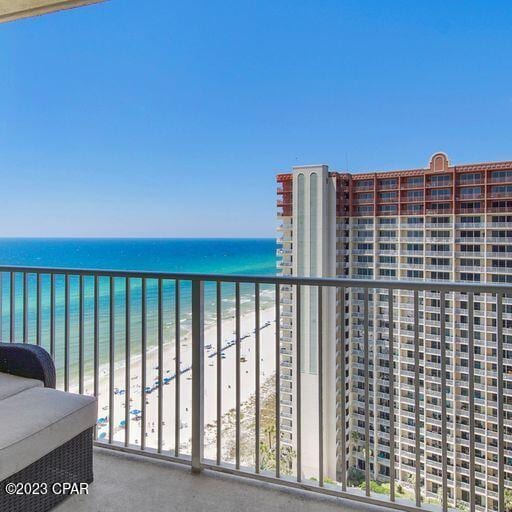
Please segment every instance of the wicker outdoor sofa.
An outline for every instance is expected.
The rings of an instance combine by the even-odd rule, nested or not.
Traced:
[[[46,512],[69,495],[69,490],[62,492],[65,484],[91,483],[93,479],[92,458],[93,429],[97,418],[97,400],[93,397],[62,392],[55,389],[55,367],[48,353],[39,346],[10,343],[0,343],[0,512]]]

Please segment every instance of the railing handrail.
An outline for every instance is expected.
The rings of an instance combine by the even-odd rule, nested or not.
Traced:
[[[144,271],[72,268],[54,267],[10,266],[0,265],[0,272],[35,274],[48,274],[82,276],[157,279],[191,281],[246,283],[317,286],[375,289],[389,288],[393,289],[427,291],[451,291],[465,293],[512,293],[512,285],[496,283],[479,283],[471,282],[465,283],[448,281],[444,282],[435,281],[399,280],[350,279],[333,277],[317,277],[228,274],[188,273],[184,273],[153,271]]]

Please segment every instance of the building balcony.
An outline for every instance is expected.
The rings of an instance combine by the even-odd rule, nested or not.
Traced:
[[[418,237],[410,237],[404,236],[406,237],[401,237],[401,242],[416,243],[423,243],[424,238],[422,237],[424,236]]]
[[[453,227],[453,224],[450,222],[446,223],[442,223],[426,222],[425,227],[429,229],[439,229],[437,230],[449,229]]]
[[[488,224],[481,222],[462,222],[458,221],[460,222],[456,222],[455,227],[458,229],[481,229],[486,227],[490,224]]]
[[[493,266],[487,267],[487,273],[500,274],[512,274],[512,267],[491,267]]]
[[[100,405],[96,431],[96,475],[88,496],[75,497],[62,504],[59,510],[165,510],[169,503],[190,510],[228,510],[273,508],[282,501],[297,510],[350,510],[357,505],[341,498],[354,498],[364,510],[392,505],[388,495],[349,486],[344,493],[336,451],[337,436],[329,437],[338,427],[339,393],[330,394],[340,381],[327,371],[331,362],[338,360],[337,345],[327,338],[327,330],[316,330],[314,347],[323,349],[315,354],[316,369],[303,379],[301,400],[307,411],[298,434],[294,418],[296,380],[304,374],[298,370],[294,342],[295,315],[313,311],[308,304],[292,315],[290,299],[283,289],[315,290],[314,303],[318,314],[331,312],[327,299],[336,288],[369,290],[351,317],[362,324],[352,331],[360,334],[357,360],[345,363],[353,369],[347,389],[360,388],[349,404],[347,421],[361,418],[360,410],[371,413],[371,422],[361,431],[376,436],[375,425],[386,428],[390,425],[385,389],[394,395],[400,419],[414,422],[415,414],[404,408],[422,400],[421,423],[438,427],[440,439],[448,440],[457,424],[442,422],[443,407],[440,397],[448,397],[444,413],[453,417],[453,381],[448,381],[444,390],[438,376],[453,369],[456,334],[450,321],[444,334],[423,334],[423,323],[439,330],[440,322],[415,317],[414,311],[395,306],[395,364],[389,365],[389,329],[374,280],[221,275],[34,268],[0,267],[5,298],[2,302],[3,333],[9,340],[47,347],[56,364],[59,389],[97,396]],[[505,319],[504,297],[508,286],[405,281],[386,281],[385,287],[396,293],[428,293],[448,300],[451,292],[489,294]],[[496,407],[503,406],[503,380],[496,379],[498,359],[485,359],[486,368],[460,367],[470,376],[493,378]],[[423,344],[433,337],[448,357],[416,366],[414,352],[424,354]],[[505,452],[502,418],[491,417],[499,435],[493,455]],[[267,439],[270,431],[270,446],[281,454],[278,472],[268,455]],[[420,436],[420,425],[402,425],[397,418],[396,428]],[[416,378],[421,391],[401,404],[400,391],[414,392]],[[300,452],[303,464],[298,470],[296,435],[308,449]],[[417,510],[413,494],[399,502],[408,510]],[[397,444],[395,455],[402,461],[410,460],[411,454]],[[316,405],[320,398],[333,409],[319,415]],[[376,452],[373,462],[379,465],[389,463]],[[325,437],[310,434],[321,423]],[[478,410],[467,409],[468,418],[479,419]],[[372,389],[366,387],[364,375],[374,372],[370,381]],[[478,325],[464,324],[465,330],[482,331]],[[390,432],[385,439],[398,442],[398,433]],[[317,386],[320,372],[327,381],[325,386]],[[492,414],[492,402],[488,402],[486,422]],[[412,326],[421,323],[417,339]],[[363,325],[367,307],[370,323]],[[306,330],[305,344],[314,331]],[[439,387],[430,394],[429,383]],[[310,447],[315,447],[316,455],[310,458]],[[258,431],[252,418],[261,420]],[[381,402],[372,403],[378,391]],[[472,404],[479,406],[477,395]],[[278,398],[282,407],[274,407]]]
[[[429,265],[431,264],[425,266],[426,270],[433,271],[451,271],[452,269],[452,265]]]
[[[450,236],[444,237],[436,237],[427,235],[426,238],[426,242],[429,243],[444,243],[446,244],[451,243],[452,239]]]
[[[401,202],[404,203],[422,203],[425,201],[424,200],[423,196],[414,196],[402,195],[401,198]]]
[[[485,267],[479,266],[460,266],[456,268],[456,271],[461,272],[480,272],[480,273],[485,271]]]
[[[490,213],[501,213],[499,212],[506,213],[510,213],[511,209],[511,206],[504,205],[502,206],[491,206],[487,208],[487,212]]]
[[[477,227],[487,227],[488,229],[497,228],[510,228],[510,223],[502,222],[493,222],[491,219],[491,221],[486,224],[488,225],[482,225]]]
[[[490,183],[511,183],[512,185],[512,173],[511,175],[505,176],[493,177],[491,176],[488,181]]]
[[[421,270],[424,268],[424,264],[415,264],[403,263],[402,262],[401,267],[405,269],[410,269]]]
[[[455,255],[459,258],[471,257],[474,258],[482,258],[484,253],[480,252],[472,251],[456,251]]]
[[[456,237],[455,239],[455,243],[461,244],[479,244],[484,242],[486,238],[482,237]]]
[[[510,259],[512,256],[512,251],[510,252],[506,251],[500,252],[502,251],[488,251],[485,253],[487,256],[487,258],[494,258],[499,259],[501,258],[506,259]],[[484,253],[480,253],[483,258]]]
[[[511,244],[512,242],[512,236],[492,237],[492,236],[487,238],[487,242],[490,243],[496,243]]]
[[[505,198],[506,199],[512,199],[512,192],[489,192],[487,196],[488,198],[493,199]]]
[[[393,196],[395,197],[380,197],[377,199],[377,203],[380,204],[387,204],[391,203],[395,204],[399,202],[399,200],[398,196]]]
[[[463,179],[459,180],[458,185],[461,186],[481,185],[483,185],[484,181],[482,177],[479,178],[465,179]]]
[[[452,213],[452,209],[451,207],[447,208],[438,208],[430,206],[426,208],[426,213],[430,215],[451,215]],[[434,198],[429,200],[434,201]]]
[[[95,482],[89,486],[89,495],[75,496],[63,502],[55,512],[96,512],[106,510],[110,512],[151,511],[165,511],[169,509],[192,512],[221,512],[241,510],[249,512],[259,512],[263,510],[293,510],[299,512],[307,512],[314,510],[320,512],[349,512],[378,511],[376,507],[322,495],[321,499],[311,492],[296,490],[292,492],[282,489],[264,481],[265,476],[252,481],[229,474],[229,467],[223,472],[205,470],[199,475],[191,474],[188,464],[179,464],[156,458],[97,448],[94,454],[94,462]]]
[[[448,258],[452,256],[452,251],[434,250],[429,250],[425,251],[425,256],[430,257],[436,257],[436,256]]]
[[[485,195],[482,193],[476,193],[472,194],[469,194],[463,195],[456,197],[457,201],[470,201],[475,200],[484,199]]]

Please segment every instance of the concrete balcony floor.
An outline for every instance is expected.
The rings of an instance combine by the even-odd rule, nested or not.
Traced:
[[[378,511],[382,508],[299,490],[285,488],[275,485],[212,471],[205,470],[199,475],[193,475],[187,466],[96,448],[94,461],[95,481],[89,487],[89,495],[73,496],[54,509],[57,512],[153,512],[173,510],[183,512],[265,512],[269,511],[284,512],[345,512]]]

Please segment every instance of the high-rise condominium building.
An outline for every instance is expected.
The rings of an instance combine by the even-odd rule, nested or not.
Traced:
[[[426,168],[357,174],[330,171],[326,165],[301,166],[277,177],[280,264],[283,275],[461,282],[512,283],[512,161],[451,166],[445,153],[436,153]],[[504,298],[504,372],[497,371],[496,328],[496,300],[490,294],[474,296],[474,325],[475,481],[477,510],[497,510],[497,379],[503,379],[504,399],[505,482],[512,480],[512,299]],[[324,302],[323,333],[326,349],[338,353],[345,343],[346,371],[343,381],[335,358],[327,361],[324,371],[325,409],[324,473],[334,479],[340,472],[340,389],[346,388],[346,465],[365,470],[365,410],[363,370],[363,303],[361,290],[351,288],[345,296],[345,326],[339,326],[341,297],[333,292]],[[448,497],[450,504],[469,500],[468,367],[468,295],[448,293],[445,304],[446,369],[448,425],[447,447]],[[317,290],[305,288],[301,294],[300,341],[297,337],[294,289],[283,286],[281,331],[282,429],[285,444],[296,445],[294,356],[298,343],[301,348],[301,389],[302,431],[314,436],[318,434],[317,411]],[[419,292],[420,373],[421,488],[425,497],[438,497],[442,487],[441,398],[440,394],[441,324],[439,292]],[[415,423],[412,292],[403,291],[394,296],[394,371],[395,479],[405,482],[415,481]],[[368,317],[370,384],[370,469],[372,478],[386,480],[390,471],[388,357],[389,330],[387,290],[374,290]],[[302,443],[302,468],[306,477],[318,470],[318,455],[313,443]]]

